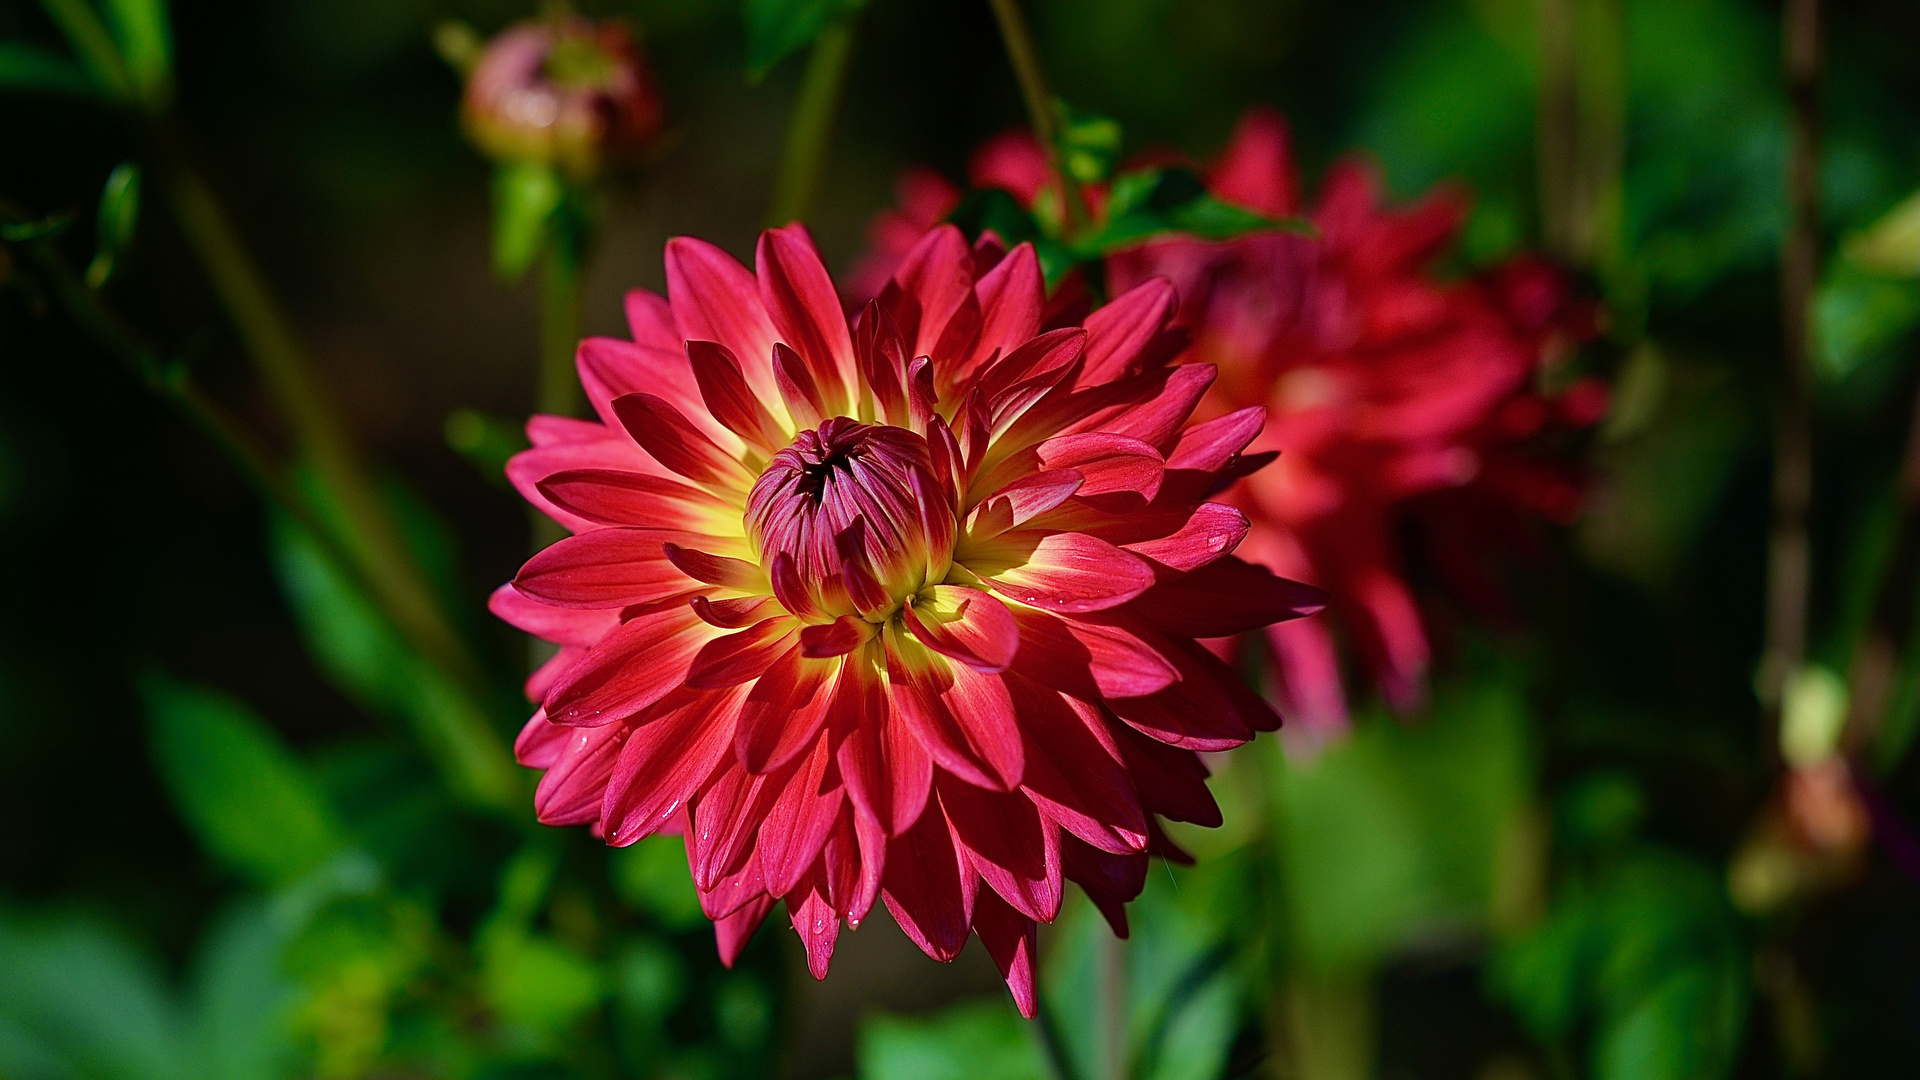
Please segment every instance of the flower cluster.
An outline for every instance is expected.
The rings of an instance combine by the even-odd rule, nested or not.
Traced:
[[[1409,521],[1430,541],[1427,553],[1450,588],[1483,605],[1497,604],[1500,592],[1481,561],[1490,549],[1525,537],[1527,518],[1570,522],[1583,501],[1579,474],[1538,449],[1545,431],[1591,426],[1607,408],[1605,386],[1588,379],[1547,393],[1540,375],[1591,327],[1592,311],[1572,302],[1562,275],[1537,258],[1521,257],[1478,277],[1444,282],[1431,269],[1465,222],[1467,204],[1459,192],[1444,188],[1405,208],[1385,208],[1376,174],[1362,159],[1338,161],[1325,176],[1317,205],[1305,206],[1283,121],[1271,111],[1248,113],[1205,178],[1214,197],[1271,217],[1307,216],[1318,237],[1269,232],[1218,243],[1177,235],[1156,237],[1106,259],[1107,288],[1117,294],[1156,278],[1173,282],[1183,303],[1176,323],[1193,335],[1185,360],[1214,366],[1220,372],[1198,412],[1203,417],[1264,405],[1271,420],[1249,451],[1280,456],[1229,497],[1254,523],[1241,554],[1249,560],[1329,589],[1345,635],[1392,705],[1411,708],[1423,693],[1431,646],[1402,563],[1401,538]],[[1277,699],[1305,736],[1342,731],[1348,715],[1333,625],[1313,620],[1268,627]],[[902,240],[953,210],[961,192],[936,175],[920,169],[902,177],[899,206],[875,219],[861,273],[875,280],[899,259]],[[1030,136],[1013,132],[982,145],[969,164],[971,184],[1005,189],[1027,206],[1051,197],[1042,154]],[[1103,192],[1087,192],[1097,212]]]
[[[950,225],[926,231],[851,324],[806,232],[794,225],[762,234],[752,272],[712,245],[681,237],[666,247],[668,295],[629,294],[632,341],[592,338],[579,348],[579,373],[599,420],[536,417],[508,475],[528,499],[574,533],[534,557],[491,603],[500,617],[561,647],[527,686],[540,706],[516,745],[521,762],[545,770],[535,801],[542,822],[587,825],[616,846],[659,832],[681,833],[699,896],[729,963],[778,899],[784,902],[816,976],[824,976],[842,921],[856,927],[879,899],[924,952],[946,961],[976,932],[1000,966],[1022,1012],[1032,1016],[1034,926],[1057,915],[1067,879],[1078,883],[1124,933],[1124,903],[1140,892],[1150,851],[1173,854],[1156,819],[1218,824],[1198,752],[1233,748],[1280,719],[1197,639],[1229,636],[1318,610],[1320,592],[1233,557],[1250,524],[1241,509],[1209,500],[1259,460],[1242,455],[1264,423],[1257,405],[1190,423],[1214,376],[1206,365],[1169,366],[1184,344],[1168,283],[1145,281],[1074,326],[1040,331],[1046,293],[1032,248],[969,243]]]
[[[650,72],[625,26],[617,21],[594,22],[577,16],[515,25],[489,41],[469,76],[462,106],[462,123],[475,144],[496,161],[545,163],[579,179],[592,176],[609,160],[631,157],[643,151],[660,134],[664,120],[664,110]]]

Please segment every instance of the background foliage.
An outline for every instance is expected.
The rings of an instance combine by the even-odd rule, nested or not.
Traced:
[[[1782,752],[1758,695],[1789,127],[1777,5],[1755,0],[1037,0],[1030,13],[1056,90],[1078,110],[1093,165],[1158,145],[1209,154],[1249,103],[1283,107],[1310,175],[1354,147],[1374,155],[1398,198],[1453,179],[1477,198],[1451,273],[1542,245],[1578,267],[1610,319],[1586,361],[1615,382],[1587,516],[1511,572],[1518,610],[1494,628],[1436,609],[1442,671],[1430,709],[1407,721],[1364,708],[1350,740],[1301,760],[1267,740],[1215,762],[1224,828],[1178,833],[1198,864],[1155,871],[1122,945],[1083,901],[1043,936],[1043,1020],[1018,1022],[979,950],[937,969],[878,918],[844,944],[830,981],[814,985],[783,932],[765,931],[731,972],[718,965],[674,839],[609,852],[587,835],[529,827],[524,777],[503,762],[527,648],[481,608],[526,553],[529,526],[497,473],[534,398],[539,282],[498,280],[489,168],[459,137],[458,79],[432,45],[449,18],[489,32],[533,13],[514,0],[0,0],[0,558],[9,569],[0,648],[0,1076],[11,1078],[759,1076],[1173,1078],[1909,1076],[1920,1070],[1920,777],[1908,748],[1920,723],[1920,645],[1902,643],[1884,723],[1852,752],[1873,814],[1874,844],[1840,868],[1767,845]],[[851,31],[853,62],[812,223],[831,262],[846,264],[907,163],[961,176],[969,149],[1023,116],[987,5],[910,0],[601,0],[580,9],[633,20],[662,80],[671,130],[661,157],[599,201],[583,326],[615,333],[625,287],[661,288],[660,243],[683,231],[749,250],[817,34]],[[1877,610],[1911,614],[1914,595],[1880,595],[1910,544],[1896,480],[1913,421],[1920,297],[1920,13],[1893,0],[1828,3],[1815,368],[1814,590],[1804,717],[1835,716]],[[1541,178],[1542,10],[1576,20],[1583,130],[1601,133],[1586,239],[1571,241]],[[197,190],[216,192],[300,338],[278,343],[223,270]],[[363,470],[251,366],[281,347],[311,364],[350,423]],[[197,393],[219,402],[296,464],[260,494],[191,420]],[[79,316],[61,281],[107,302],[131,336]]]

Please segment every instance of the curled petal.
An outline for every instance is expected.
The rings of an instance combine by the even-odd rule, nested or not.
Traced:
[[[1085,321],[1088,340],[1085,362],[1077,383],[1082,386],[1105,384],[1138,370],[1136,365],[1171,319],[1177,304],[1174,287],[1164,279],[1150,279],[1091,313]]]
[[[1028,605],[1058,612],[1088,612],[1113,607],[1138,597],[1153,585],[1154,574],[1143,560],[1104,541],[1082,533],[1015,531],[974,547],[960,560],[996,591]]]
[[[936,651],[986,673],[1003,671],[1011,664],[1020,642],[1018,625],[1004,604],[983,590],[960,586],[940,585],[927,588],[905,606],[902,613],[909,628],[921,642]]]
[[[1182,572],[1195,570],[1225,556],[1236,548],[1252,527],[1244,513],[1234,507],[1217,503],[1201,503],[1177,531],[1161,537],[1122,545],[1125,549],[1152,560],[1158,565]]]
[[[682,413],[665,399],[643,392],[626,394],[614,400],[612,407],[622,426],[647,453],[666,468],[696,482],[712,486],[743,489],[754,480],[742,464],[686,419]]]
[[[665,263],[669,302],[676,327],[684,340],[708,340],[724,345],[747,366],[744,374],[763,399],[773,391],[771,373],[762,364],[778,335],[759,301],[754,275],[726,252],[709,243],[689,237],[675,237],[666,244]]]
[[[809,625],[800,630],[800,652],[804,657],[820,659],[844,655],[860,647],[873,637],[874,625],[853,615],[845,615],[828,624]]]
[[[789,648],[789,639],[798,628],[789,616],[763,619],[749,628],[708,641],[693,658],[684,681],[687,686],[700,689],[714,689],[741,684],[760,678],[775,658]]]
[[[1177,669],[1163,655],[1159,641],[1146,641],[1124,626],[1058,616],[1026,606],[1014,610],[1022,642],[1013,669],[1028,678],[1086,701],[1153,694],[1169,686],[1179,677]]]
[[[687,341],[685,347],[686,355],[706,407],[715,420],[743,439],[768,451],[776,450],[787,442],[789,435],[778,423],[749,385],[737,358],[723,344],[707,341]]]
[[[769,590],[769,583],[758,565],[746,560],[717,555],[670,541],[662,544],[662,556],[689,578],[738,591],[763,593]]]
[[[1076,494],[1083,498],[1118,492],[1140,495],[1142,503],[1152,500],[1159,490],[1166,465],[1155,447],[1138,439],[1106,432],[1088,432],[1054,438],[1040,444],[1037,450],[1042,469],[1073,469],[1082,475],[1083,482]]]

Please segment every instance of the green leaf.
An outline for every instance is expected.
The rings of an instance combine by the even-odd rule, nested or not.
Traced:
[[[1894,352],[1920,322],[1920,286],[1912,278],[1920,275],[1920,255],[1916,255],[1917,268],[1912,276],[1893,276],[1881,269],[1869,267],[1849,257],[1838,261],[1827,273],[1814,300],[1815,356],[1818,374],[1830,382],[1842,382],[1873,361]],[[1881,250],[1874,257],[1887,257],[1889,253]]]
[[[107,95],[123,99],[131,96],[132,88],[126,67],[118,47],[87,0],[41,0],[41,6],[67,39],[94,85]]]
[[[1003,997],[964,1004],[924,1017],[898,1017],[878,1013],[860,1024],[856,1056],[859,1080],[974,1080],[985,1076],[1001,1080],[1056,1080],[1038,1040],[1034,1025],[1021,1019],[1008,1000]]]
[[[1311,236],[1316,232],[1310,222],[1298,218],[1274,219],[1218,199],[1209,194],[1201,177],[1188,168],[1133,170],[1114,178],[1105,225],[1099,233],[1079,243],[1084,257],[1091,258],[1113,253],[1160,234],[1178,232],[1209,240],[1227,240],[1261,232],[1282,231]]]
[[[1100,183],[1111,176],[1118,162],[1123,142],[1123,132],[1119,123],[1111,118],[1078,110],[1063,100],[1055,99],[1054,108],[1059,127],[1058,139],[1062,165],[1071,177],[1082,184]]]
[[[1533,774],[1526,734],[1526,708],[1514,670],[1506,669],[1436,689],[1431,714],[1412,726],[1382,714],[1359,719],[1349,740],[1273,770],[1273,799],[1284,895],[1290,913],[1288,946],[1305,976],[1336,975],[1366,970],[1423,935],[1484,928],[1493,915],[1496,857],[1510,831],[1526,812]]]
[[[548,236],[556,213],[565,198],[565,184],[554,170],[544,164],[523,162],[501,166],[496,172],[494,187],[494,266],[497,274],[508,281],[517,280],[526,272]]]
[[[157,113],[170,102],[172,78],[172,49],[167,0],[106,0],[107,12],[132,86],[141,103]]]
[[[197,1073],[211,1080],[275,1080],[288,1074],[294,1050],[283,1018],[296,989],[282,971],[282,957],[291,928],[271,903],[253,898],[226,912],[201,946],[196,963],[196,1006],[191,1034],[201,1065]]]
[[[341,829],[302,762],[249,708],[228,696],[154,675],[142,681],[156,763],[179,812],[209,853],[229,866],[265,885],[285,885],[314,869],[342,846]]]
[[[25,1078],[53,1077],[92,1080],[186,1080],[191,1074],[179,1020],[159,970],[133,944],[89,920],[70,919],[38,925],[0,921],[0,1075]]]
[[[631,906],[652,915],[667,929],[692,929],[706,921],[689,871],[683,841],[677,836],[654,835],[613,853],[611,871],[613,883],[622,900]]]
[[[745,0],[743,12],[748,38],[748,76],[757,81],[788,55],[810,44],[830,25],[864,8],[868,0]]]
[[[1884,274],[1908,278],[1920,277],[1920,192],[1915,192],[1861,233],[1849,238],[1844,248],[1847,258],[1864,268]]]
[[[1590,877],[1572,879],[1556,899],[1545,922],[1531,934],[1497,952],[1490,970],[1490,986],[1541,1039],[1565,1040],[1590,1023],[1593,1029],[1593,1075],[1599,1080],[1707,1080],[1728,1075],[1740,1044],[1747,1001],[1747,958],[1719,876],[1695,861],[1649,846],[1609,863]]]
[[[84,71],[68,59],[29,43],[5,41],[0,43],[0,91],[20,91],[87,96],[96,91]]]
[[[98,207],[96,233],[96,253],[85,273],[86,283],[95,290],[105,285],[113,273],[119,260],[131,248],[137,224],[141,191],[141,170],[138,164],[127,161],[114,169],[105,184]]]
[[[483,983],[488,1003],[503,1021],[554,1034],[571,1026],[596,1005],[605,989],[598,967],[550,937],[517,935],[491,941],[484,950]]]

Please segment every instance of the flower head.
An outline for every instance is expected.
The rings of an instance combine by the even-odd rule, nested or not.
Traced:
[[[1305,207],[1282,119],[1257,109],[1247,114],[1205,179],[1213,196],[1271,217],[1310,216],[1318,238],[1271,232],[1218,243],[1178,235],[1156,237],[1107,258],[1107,287],[1115,294],[1160,277],[1173,282],[1183,302],[1176,324],[1193,337],[1183,360],[1213,365],[1219,373],[1196,414],[1208,418],[1259,404],[1271,419],[1249,452],[1280,456],[1228,496],[1253,522],[1241,555],[1281,573],[1323,585],[1333,595],[1341,626],[1391,704],[1408,708],[1422,696],[1430,646],[1403,565],[1400,537],[1411,524],[1425,541],[1426,557],[1455,592],[1484,607],[1499,607],[1501,593],[1485,566],[1488,554],[1524,541],[1529,517],[1568,522],[1579,512],[1583,491],[1577,472],[1541,449],[1543,435],[1590,426],[1606,410],[1605,386],[1587,379],[1548,393],[1540,387],[1542,370],[1589,329],[1592,311],[1571,302],[1563,277],[1538,259],[1522,257],[1479,277],[1443,282],[1431,268],[1464,223],[1467,203],[1459,192],[1443,188],[1407,208],[1386,208],[1373,169],[1356,158],[1336,163],[1325,177],[1317,206]],[[1345,695],[1333,630],[1325,619],[1267,627],[1280,703],[1306,736],[1332,734],[1346,725]],[[931,226],[959,204],[960,190],[920,169],[902,178],[898,208],[876,217],[859,274],[871,290],[904,256],[904,238]],[[1004,189],[1043,218],[1051,192],[1042,155],[1030,135],[1016,131],[983,144],[968,163],[972,185]],[[1104,193],[1086,193],[1097,209]]]
[[[575,533],[532,559],[492,600],[499,616],[562,647],[527,687],[541,707],[519,737],[519,759],[545,771],[535,801],[543,822],[589,825],[616,846],[660,831],[683,834],[696,887],[729,962],[777,900],[784,901],[816,975],[823,976],[842,920],[857,926],[878,899],[928,955],[950,960],[976,932],[999,963],[1022,1011],[1033,1013],[1033,930],[1057,913],[1066,879],[1079,883],[1121,931],[1152,851],[1170,853],[1156,819],[1218,823],[1197,753],[1237,746],[1280,719],[1197,642],[1317,611],[1320,594],[1232,557],[1248,526],[1241,511],[1209,499],[1250,465],[1240,454],[1263,423],[1257,406],[1190,425],[1211,370],[1167,365],[1180,346],[1169,285],[1148,281],[1074,326],[1041,333],[1044,286],[1031,247],[970,246],[952,226],[928,231],[851,325],[806,233],[797,226],[763,233],[752,273],[711,245],[682,237],[667,245],[668,296],[629,294],[632,341],[588,339],[578,366],[598,421],[536,417],[508,474],[526,497]]]
[[[625,26],[617,21],[594,22],[577,16],[557,20],[521,23],[504,30],[486,45],[468,79],[462,110],[463,125],[476,146],[498,161],[549,164],[579,179],[594,175],[606,161],[639,154],[660,134],[664,112],[651,75]]]

